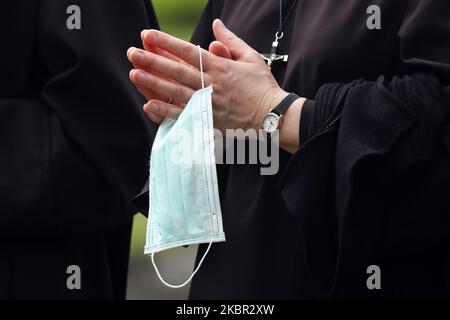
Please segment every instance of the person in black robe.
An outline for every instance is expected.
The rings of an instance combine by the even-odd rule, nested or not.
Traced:
[[[308,100],[297,100],[286,113],[285,121],[296,128],[283,143],[283,123],[280,133],[281,157],[279,174],[273,176],[261,176],[259,165],[218,165],[221,202],[227,242],[215,244],[193,281],[190,294],[190,299],[265,299],[328,298],[426,298],[450,296],[450,137],[449,114],[450,88],[450,5],[444,0],[423,1],[299,0],[284,28],[277,53],[290,55],[287,63],[274,62],[272,72],[283,92],[292,92]],[[192,44],[199,44],[217,56],[238,60],[243,69],[241,50],[257,65],[257,53],[268,53],[279,24],[279,1],[210,0],[192,39]],[[231,70],[233,65],[204,54],[207,60],[215,61],[206,67],[207,83],[217,87],[213,96],[216,126],[236,129],[236,114],[249,115],[256,105],[249,100],[256,85]],[[178,64],[165,74],[177,82],[164,86],[160,78],[148,74],[145,82],[134,79],[136,86],[156,88],[175,102],[171,105],[147,92],[150,101],[146,110],[153,122],[175,113],[177,103],[186,102],[195,87],[187,81],[191,72]],[[196,50],[178,42],[178,49],[168,47],[168,37],[152,31],[146,33],[145,43],[164,49],[177,58],[155,49],[151,51],[175,61],[180,58],[192,65],[188,54]],[[218,68],[239,84],[235,89],[249,101],[246,105],[233,91],[228,93],[241,103],[230,104],[228,114],[221,109],[221,90],[228,87]],[[161,59],[148,53],[149,69],[156,69]],[[223,31],[216,21],[214,33],[210,25],[219,17],[233,33]],[[374,268],[380,271],[381,286],[372,286]],[[290,8],[294,0],[283,0],[283,8]],[[202,256],[206,247],[202,245],[197,256]],[[212,41],[222,32],[219,42]]]
[[[124,52],[130,46],[139,43],[139,32],[145,28],[159,28],[150,1],[62,0],[19,0],[2,3],[0,17],[0,32],[2,36],[0,108],[0,299],[125,299],[131,225],[133,215],[136,211],[130,200],[143,184],[148,167],[147,162],[154,126],[150,124],[142,110],[143,99],[128,80],[129,63]]]

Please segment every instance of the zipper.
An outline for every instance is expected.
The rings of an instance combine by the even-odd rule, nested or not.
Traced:
[[[342,113],[341,115],[341,113],[336,116],[330,121],[321,128],[309,141],[311,141],[331,130],[336,123],[338,123],[341,118]]]
[[[335,126],[339,121],[341,118],[341,113],[338,114],[338,115],[333,118],[332,119],[332,120],[327,123],[315,134],[307,141],[303,144],[301,145],[301,149],[305,151],[308,147],[309,149],[310,144],[315,142],[319,137],[333,130]]]

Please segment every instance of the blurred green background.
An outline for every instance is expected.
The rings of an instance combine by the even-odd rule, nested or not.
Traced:
[[[128,291],[127,295],[128,299],[186,299],[189,287],[175,290],[164,287],[155,276],[150,258],[143,255],[144,249],[147,219],[143,215],[137,214],[134,220],[129,268]],[[160,24],[161,30],[185,40],[189,40],[201,15],[206,4],[207,0],[152,0]],[[193,261],[196,251],[196,246],[192,246],[187,249],[183,248],[171,250],[158,255],[158,264],[160,265],[162,274],[166,274],[168,280],[176,282],[181,282],[189,276],[193,266]]]
[[[161,29],[166,32],[186,40],[189,40],[192,34],[206,4],[207,0],[152,0],[153,4],[158,17]]]

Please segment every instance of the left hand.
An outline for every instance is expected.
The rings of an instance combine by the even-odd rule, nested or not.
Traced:
[[[228,49],[233,59],[227,59],[202,49],[205,85],[213,85],[213,103],[214,127],[223,131],[227,129],[259,129],[262,120],[287,94],[278,84],[259,53],[252,48],[225,27],[220,20],[214,20],[213,29],[216,39],[226,47],[224,51]],[[145,111],[158,114],[162,117],[179,114],[182,110],[178,105],[187,102],[195,91],[201,88],[198,48],[192,44],[156,30],[149,30],[142,35],[146,46],[150,46],[157,49],[152,52],[136,49],[128,57],[135,67],[131,74],[131,79],[141,92],[151,91],[172,98],[172,104],[155,99],[151,100],[146,106]],[[158,54],[158,52],[166,52],[171,58]]]

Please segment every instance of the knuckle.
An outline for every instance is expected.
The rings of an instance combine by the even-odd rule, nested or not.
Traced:
[[[218,82],[213,82],[212,84],[213,92],[217,94],[220,94],[223,90],[223,86]]]
[[[228,73],[230,69],[227,61],[224,61],[220,59],[214,61],[214,69],[222,73]]]
[[[151,112],[147,114],[149,119],[153,122],[157,124],[159,124],[161,121],[160,117]]]
[[[187,57],[191,55],[192,53],[192,49],[191,45],[186,43],[187,44],[183,44],[180,49],[182,56],[183,57]]]
[[[171,118],[177,118],[179,115],[179,113],[177,109],[173,107],[169,107],[168,110],[168,116]]]
[[[159,106],[159,110],[158,112],[160,116],[165,117],[168,115],[168,110],[166,106],[165,105],[161,105]]]
[[[253,50],[252,50],[250,54],[251,58],[256,61],[261,60],[262,60],[261,56],[257,51]]]
[[[232,33],[226,37],[228,42],[233,42],[233,43],[238,41],[241,39],[237,36],[235,35],[237,34]]]
[[[184,87],[183,87],[179,85],[175,86],[173,94],[174,98],[176,97],[178,101],[184,101],[185,95],[185,91]]]
[[[251,50],[253,51],[248,51],[241,57],[246,60],[257,61],[262,58],[260,56],[256,51]]]
[[[147,87],[150,88],[156,88],[160,85],[159,84],[157,80],[156,77],[149,75],[147,77]]]
[[[160,34],[159,32],[155,31],[153,31],[154,38],[159,44],[160,45],[164,45],[164,46],[168,44],[168,40],[167,35],[166,35],[163,33]]]
[[[185,71],[184,67],[180,64],[176,64],[178,65],[173,69],[173,73],[172,77],[176,79],[183,79],[185,75]]]
[[[147,52],[143,52],[142,55],[142,60],[141,60],[144,66],[151,67],[154,65],[154,59],[152,55]]]

